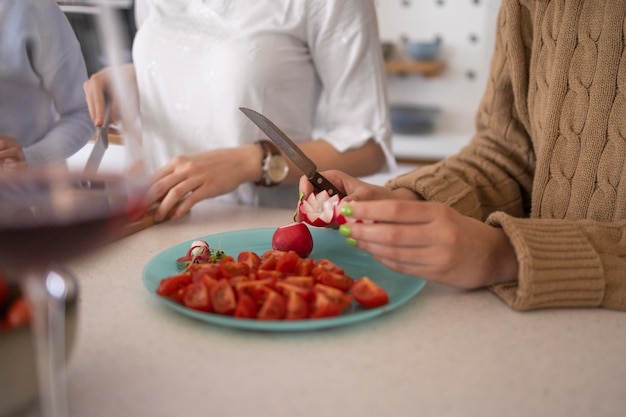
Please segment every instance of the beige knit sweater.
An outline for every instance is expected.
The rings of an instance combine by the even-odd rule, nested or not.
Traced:
[[[602,307],[626,311],[626,45],[626,0],[503,0],[498,20],[496,42],[488,85],[476,116],[476,133],[469,144],[455,156],[391,180],[388,188],[406,187],[433,201],[445,202],[465,214],[501,228],[507,233],[516,252],[519,265],[518,281],[492,287],[512,308],[522,310],[550,307]]]

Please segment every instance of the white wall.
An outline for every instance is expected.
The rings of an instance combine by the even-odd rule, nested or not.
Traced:
[[[474,127],[474,114],[484,90],[494,41],[495,21],[501,0],[376,0],[381,38],[384,41],[392,41],[401,44],[402,37],[414,40],[429,40],[439,37],[443,43],[442,57],[446,62],[447,67],[441,75],[434,78],[424,78],[418,75],[389,75],[390,104],[419,104],[440,106],[441,112],[436,127],[437,135],[470,135]]]

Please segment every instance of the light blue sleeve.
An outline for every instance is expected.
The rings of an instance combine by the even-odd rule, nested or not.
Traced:
[[[50,96],[57,116],[56,121],[41,139],[24,149],[27,161],[34,162],[65,159],[81,149],[95,133],[95,127],[90,118],[82,84],[87,80],[87,71],[78,40],[68,20],[56,2],[52,0],[38,0],[41,6],[30,9],[34,16],[32,22],[37,25],[36,36],[33,48],[32,64],[40,76],[42,85]]]

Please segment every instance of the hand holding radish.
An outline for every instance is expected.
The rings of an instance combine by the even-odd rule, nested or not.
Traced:
[[[340,233],[348,238],[348,242],[372,254],[378,262],[398,272],[435,281],[462,288],[477,288],[500,282],[515,281],[518,267],[513,248],[506,234],[500,229],[463,215],[443,203],[420,201],[418,195],[407,189],[390,190],[369,184],[337,171],[328,171],[323,173],[329,180],[345,191],[347,196],[334,209],[334,220],[341,216],[346,220],[339,228]],[[307,197],[313,190],[305,177],[300,183],[300,191]]]

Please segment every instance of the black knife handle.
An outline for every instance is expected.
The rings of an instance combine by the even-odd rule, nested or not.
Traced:
[[[317,192],[321,191],[326,190],[331,196],[337,194],[343,199],[346,195],[342,192],[328,180],[322,175],[318,172],[314,172],[309,179],[309,180],[313,185]]]

